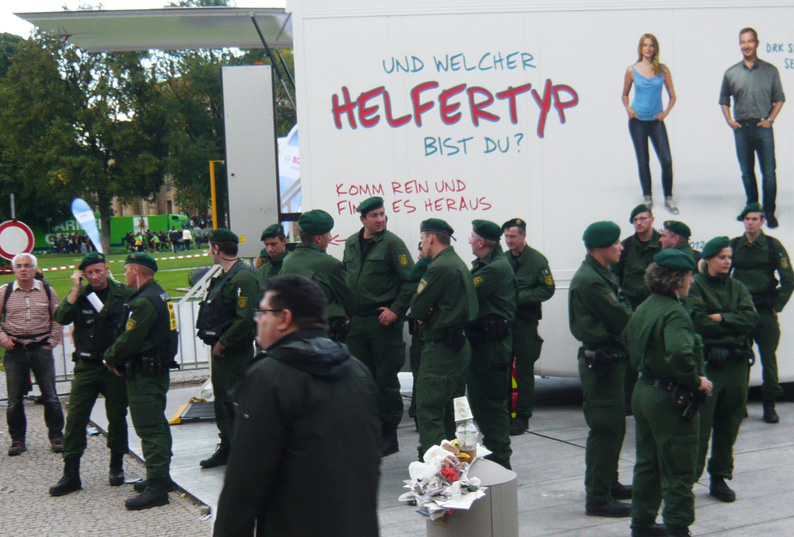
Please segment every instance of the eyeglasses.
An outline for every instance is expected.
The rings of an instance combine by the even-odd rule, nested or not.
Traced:
[[[262,318],[265,314],[270,313],[276,314],[282,311],[283,311],[284,308],[274,309],[260,309],[258,308],[254,316],[255,319]]]

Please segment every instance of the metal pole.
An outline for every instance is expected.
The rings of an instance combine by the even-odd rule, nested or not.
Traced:
[[[216,190],[215,163],[222,163],[225,161],[219,160],[210,160],[209,163],[209,168],[211,184],[211,199],[212,205],[213,225],[213,229],[218,229],[218,224],[217,197]]]
[[[15,215],[15,197],[14,193],[10,193],[10,206],[11,220],[16,220]]]

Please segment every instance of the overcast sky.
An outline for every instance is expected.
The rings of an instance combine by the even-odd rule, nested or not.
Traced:
[[[64,5],[71,10],[76,10],[80,3],[87,3],[95,5],[101,3],[104,9],[112,10],[125,9],[147,9],[160,8],[168,5],[171,0],[100,0],[85,0],[81,2],[77,0],[0,0],[0,33],[10,33],[26,37],[30,35],[33,26],[14,15],[15,12],[40,12],[61,11]],[[285,0],[238,0],[234,2],[229,2],[238,7],[271,7],[275,6],[284,7]]]

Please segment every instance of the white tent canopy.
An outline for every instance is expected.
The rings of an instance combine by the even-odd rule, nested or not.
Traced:
[[[258,25],[269,47],[274,48],[292,48],[292,28],[290,15],[282,8],[252,8],[208,7],[204,8],[172,8],[137,10],[88,10],[20,13],[16,15],[47,33],[65,38],[77,46],[89,52],[136,51],[153,49],[170,50],[236,47],[246,49],[263,48],[254,23]]]

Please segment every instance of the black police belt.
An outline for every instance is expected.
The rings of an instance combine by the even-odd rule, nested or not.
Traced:
[[[72,361],[76,363],[76,362],[81,361],[89,363],[101,363],[103,360],[103,353],[75,350],[72,354]]]
[[[662,379],[654,377],[647,372],[643,371],[640,376],[640,380],[651,386],[671,393],[672,401],[675,406],[683,407],[681,417],[686,421],[691,421],[705,402],[707,396],[706,392],[701,390],[684,388],[678,385],[677,381],[666,379]]]
[[[722,369],[731,361],[748,361],[750,365],[754,364],[755,358],[753,350],[744,348],[712,346],[706,348],[704,354],[706,363],[711,367],[718,369]]]
[[[594,372],[600,380],[608,378],[615,367],[626,358],[625,354],[619,353],[608,352],[601,349],[586,349],[580,346],[578,354],[578,358],[583,359],[587,368]]]
[[[381,308],[389,308],[394,303],[391,301],[378,304],[369,305],[365,308],[355,311],[352,315],[362,317],[379,316],[382,312]]]
[[[484,340],[501,340],[509,336],[512,325],[508,320],[499,318],[500,319],[482,319],[466,325],[465,331],[470,340],[474,342],[478,342]]]

